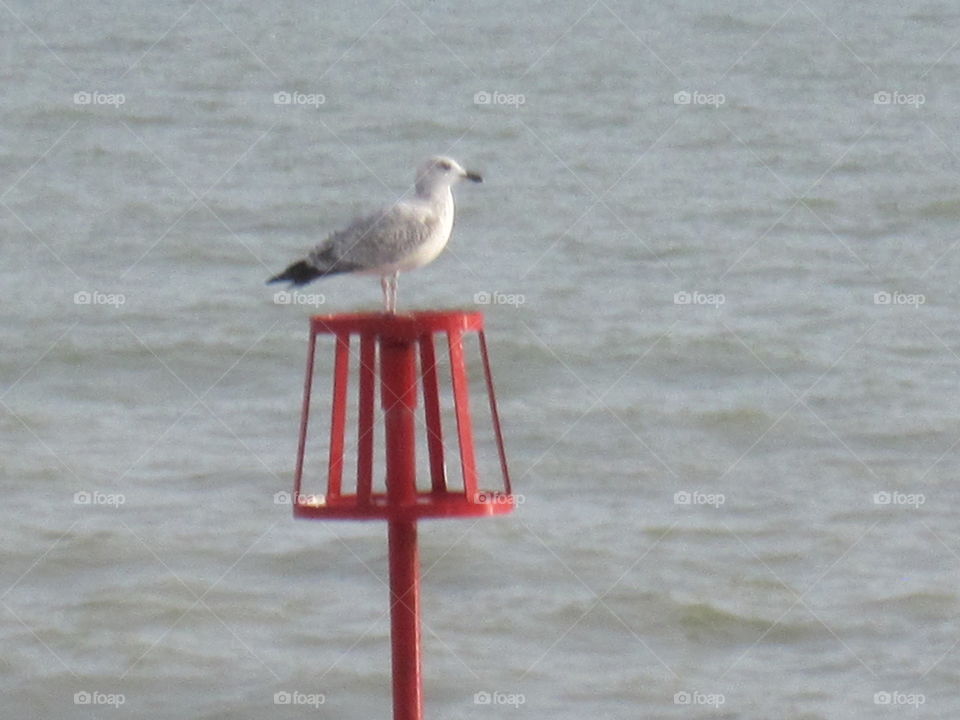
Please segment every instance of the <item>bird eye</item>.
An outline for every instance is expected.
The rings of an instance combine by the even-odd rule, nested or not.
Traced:
[[[439,167],[444,170],[447,171],[451,169],[451,167],[450,163],[446,161],[443,161],[439,163]]]

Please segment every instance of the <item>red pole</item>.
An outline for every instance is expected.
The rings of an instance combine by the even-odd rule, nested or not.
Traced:
[[[422,720],[422,696],[419,603],[419,564],[416,523],[412,520],[401,520],[394,517],[389,520],[388,538],[389,546],[391,629],[394,720]],[[415,342],[381,337],[380,348],[382,401],[385,415],[386,437],[386,482],[389,505],[395,509],[416,503],[415,411],[417,398],[416,354]]]

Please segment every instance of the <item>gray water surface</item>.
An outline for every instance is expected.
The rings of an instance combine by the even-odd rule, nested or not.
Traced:
[[[341,276],[309,286],[295,304],[282,304],[262,282],[331,231],[406,192],[421,159],[442,152],[485,174],[485,185],[458,188],[455,236],[435,264],[400,278],[400,309],[483,309],[520,511],[504,519],[423,523],[425,692],[428,718],[875,718],[899,713],[948,719],[960,714],[958,463],[958,186],[957,8],[947,3],[710,2],[456,3],[38,3],[0,2],[0,313],[0,649],[0,715],[13,718],[387,718],[390,710],[385,528],[378,524],[295,522],[274,495],[291,487],[309,314],[378,309],[377,279]],[[315,455],[320,468],[330,352],[320,348]],[[480,444],[486,467],[496,468],[490,443]]]

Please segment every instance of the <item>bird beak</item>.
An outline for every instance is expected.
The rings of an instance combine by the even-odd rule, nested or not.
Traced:
[[[463,177],[473,182],[480,183],[484,182],[480,174],[473,171],[466,171]]]

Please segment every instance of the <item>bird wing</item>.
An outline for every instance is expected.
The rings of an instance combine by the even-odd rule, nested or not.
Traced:
[[[401,202],[385,208],[379,212],[354,220],[348,227],[334,233],[312,251],[309,256],[309,262],[318,268],[349,272],[355,270],[370,269],[399,262],[427,240],[439,224],[439,214],[428,205],[415,202]]]

